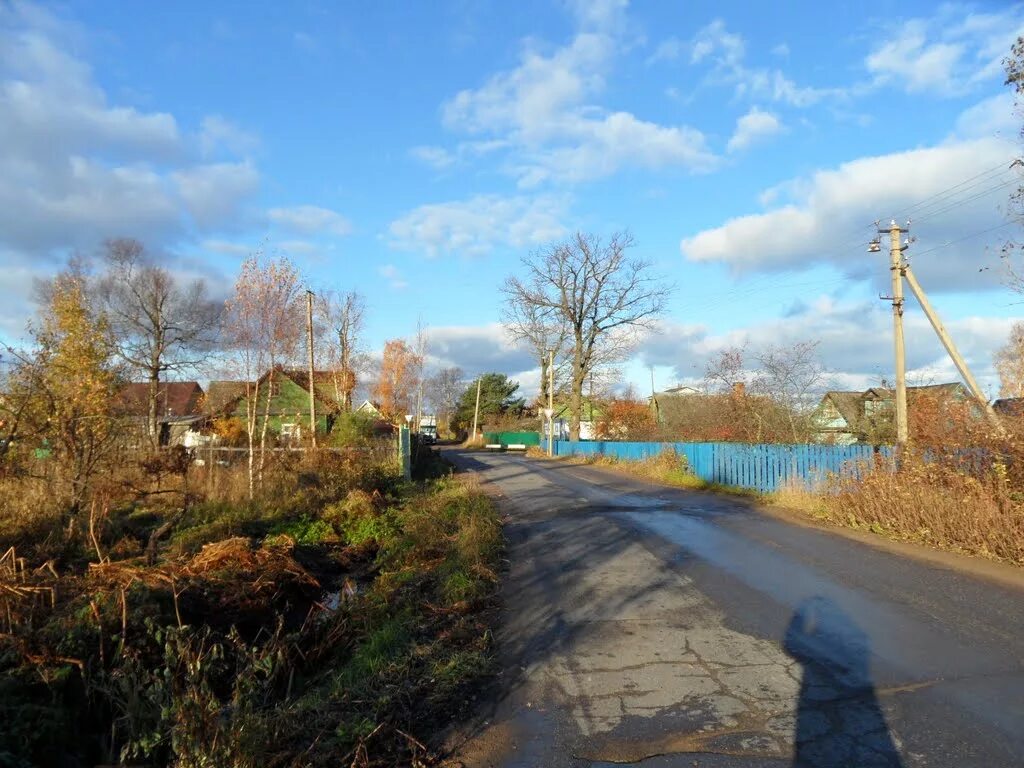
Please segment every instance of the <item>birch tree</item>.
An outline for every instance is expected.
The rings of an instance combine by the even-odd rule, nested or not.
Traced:
[[[996,369],[1000,379],[1000,396],[1006,398],[1017,398],[1024,397],[1024,322],[1018,321],[1012,327],[1009,339],[996,353],[994,359]]]
[[[615,233],[606,241],[591,233],[578,233],[567,241],[554,244],[523,259],[525,275],[508,277],[502,288],[508,309],[514,312],[519,305],[533,308],[537,315],[556,327],[565,329],[569,362],[570,422],[570,440],[579,440],[584,386],[591,372],[600,366],[625,357],[635,344],[637,332],[651,328],[663,311],[673,288],[651,272],[650,264],[644,260],[630,258],[628,252],[635,244],[629,233]]]
[[[328,359],[331,363],[332,375],[337,400],[343,412],[351,412],[353,404],[353,393],[358,383],[359,362],[361,350],[360,346],[365,318],[365,301],[362,295],[353,290],[339,296],[327,292],[320,298],[318,306],[322,321],[330,331],[325,348]]]
[[[274,381],[279,366],[294,360],[300,345],[304,323],[301,301],[302,289],[300,275],[292,263],[284,257],[266,260],[258,252],[243,263],[233,294],[226,304],[226,334],[232,346],[237,368],[245,381],[246,427],[249,452],[249,493],[252,498],[256,481],[262,482]],[[259,462],[254,463],[257,430],[259,435]],[[260,397],[264,400],[260,414]]]
[[[381,412],[389,419],[396,420],[410,412],[416,388],[415,373],[419,364],[416,353],[403,339],[393,339],[386,342],[382,356],[378,380],[373,391],[373,396],[379,403]]]

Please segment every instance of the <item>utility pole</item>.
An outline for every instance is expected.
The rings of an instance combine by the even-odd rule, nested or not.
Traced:
[[[553,404],[554,376],[554,350],[549,350],[548,375],[548,452],[549,457],[553,457],[554,453],[553,443],[554,439],[553,432],[554,415]]]
[[[896,402],[897,418],[897,442],[901,447],[907,441],[907,416],[904,351],[902,327],[902,310],[903,304],[902,281],[904,277],[941,342],[973,396],[985,410],[998,429],[1003,429],[987,398],[931,304],[908,262],[903,260],[902,251],[907,250],[914,237],[900,243],[900,235],[909,231],[909,220],[906,229],[899,228],[893,219],[888,229],[878,229],[879,233],[890,233],[890,267],[893,277],[893,297],[887,297],[893,300],[896,356],[897,396]],[[881,248],[877,237],[869,246],[869,252],[878,252]]]
[[[309,383],[310,429],[312,446],[316,447],[317,443],[316,432],[316,414],[315,399],[314,376],[315,372],[314,359],[313,309],[313,302],[314,294],[311,290],[307,290],[307,333],[308,351]]]
[[[900,241],[900,235],[910,230],[899,227],[894,218],[887,229],[879,228],[878,233],[883,234],[888,233],[890,237],[890,264],[892,291],[892,296],[883,298],[891,299],[893,311],[895,367],[896,386],[895,399],[896,433],[897,445],[900,449],[906,445],[908,438],[905,354],[905,347],[902,320],[904,304],[902,279],[904,268],[902,252],[907,246]],[[876,237],[869,245],[868,252],[880,252],[880,244]]]
[[[472,440],[476,440],[478,421],[481,392],[482,375],[478,376],[477,384],[476,401],[473,424]]]

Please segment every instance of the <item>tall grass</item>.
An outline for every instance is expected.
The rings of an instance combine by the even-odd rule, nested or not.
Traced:
[[[897,469],[887,466],[875,466],[859,478],[849,477],[835,479],[829,493],[822,494],[814,512],[831,522],[873,532],[893,538],[1016,564],[1024,566],[1024,495],[1015,487],[1003,459],[990,458],[966,464],[951,457],[935,453],[907,452]]]

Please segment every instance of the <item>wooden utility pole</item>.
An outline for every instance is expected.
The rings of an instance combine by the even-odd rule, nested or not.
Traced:
[[[312,444],[315,448],[317,444],[316,431],[316,417],[314,375],[315,370],[314,361],[313,307],[314,292],[307,290],[307,332],[308,354],[309,378],[308,386],[309,390],[310,424],[310,430]]]
[[[903,272],[902,252],[905,246],[900,241],[901,234],[909,231],[900,227],[893,218],[888,229],[879,229],[880,233],[888,232],[890,239],[890,263],[892,290],[891,298],[893,311],[895,367],[895,409],[897,446],[902,447],[906,445],[908,437],[907,400],[906,390],[905,347],[902,320],[904,305],[902,276]]]
[[[553,457],[554,453],[553,442],[553,428],[554,418],[553,401],[554,379],[554,350],[549,350],[548,375],[548,453],[549,457]]]
[[[478,421],[481,393],[482,375],[478,376],[476,397],[476,401],[473,424],[472,440],[476,440]]]

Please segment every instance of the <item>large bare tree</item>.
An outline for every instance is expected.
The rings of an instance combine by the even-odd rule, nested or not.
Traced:
[[[331,337],[326,346],[327,356],[332,368],[337,400],[343,411],[347,412],[352,410],[353,392],[358,382],[358,370],[361,350],[360,346],[365,317],[365,302],[363,296],[354,290],[340,295],[325,293],[319,296],[318,308],[321,319],[329,328]]]
[[[95,284],[101,309],[110,324],[115,350],[133,372],[144,377],[148,383],[147,406],[147,423],[150,440],[155,444],[158,434],[158,403],[160,382],[165,374],[192,371],[207,358],[217,337],[222,306],[209,299],[206,284],[198,279],[185,283],[154,261],[139,241],[131,239],[113,239],[105,244],[105,270]]]
[[[585,382],[596,367],[624,357],[633,346],[638,331],[650,328],[662,312],[673,287],[651,273],[650,264],[644,260],[631,258],[627,252],[635,244],[629,233],[615,233],[606,241],[594,234],[578,233],[566,241],[551,245],[523,259],[525,275],[508,277],[502,288],[507,304],[533,306],[538,315],[565,329],[568,341],[570,404],[570,440],[578,440]]]
[[[569,327],[560,310],[527,302],[508,301],[501,309],[502,322],[513,339],[529,349],[540,364],[541,378],[538,400],[545,407],[548,400],[549,383],[551,379],[548,374],[549,353],[554,352],[555,364],[554,378],[556,388],[561,380],[564,369],[565,355],[569,334]]]

